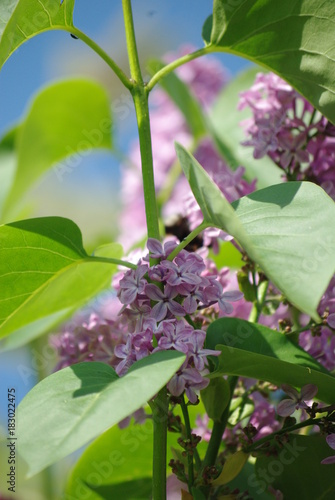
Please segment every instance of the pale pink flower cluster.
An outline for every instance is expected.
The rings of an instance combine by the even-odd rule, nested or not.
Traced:
[[[250,108],[253,116],[242,123],[248,138],[243,144],[254,148],[253,154],[255,158],[261,158],[267,154],[284,172],[288,180],[309,180],[318,184],[335,200],[335,127],[287,83],[275,74],[271,73],[258,73],[254,85],[248,90],[240,94],[239,109]]]

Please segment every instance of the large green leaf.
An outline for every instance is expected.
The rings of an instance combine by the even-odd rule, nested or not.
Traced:
[[[170,73],[160,80],[160,85],[166,92],[183,114],[188,125],[195,139],[196,139],[202,136],[206,133],[206,126],[204,116],[200,105],[196,98],[192,94],[188,86],[174,73]],[[157,72],[165,66],[165,64],[158,60],[153,60],[149,62],[149,69],[153,74]]]
[[[113,427],[98,438],[85,450],[71,472],[66,488],[66,493],[68,500],[80,498],[80,493],[87,500],[100,500],[101,490],[97,490],[93,487],[95,477],[99,476],[100,481],[95,484],[110,489],[116,485],[138,480],[151,476],[152,470],[153,428],[151,418],[143,424],[139,425],[130,424],[126,429],[121,429],[117,426]],[[109,499],[113,492],[109,491]]]
[[[311,383],[318,386],[318,392],[317,397],[330,404],[334,401],[335,387],[335,378],[312,357],[299,347],[290,341],[285,335],[261,325],[256,324],[235,318],[222,318],[213,322],[208,329],[206,339],[206,347],[212,349],[217,348],[222,352],[219,358],[218,369],[211,375],[215,377],[223,374],[236,375],[268,381],[279,386],[285,383],[300,388],[306,384]]]
[[[293,304],[317,320],[316,308],[335,270],[335,205],[332,199],[317,185],[307,182],[294,182],[272,186],[243,197],[232,204],[239,219],[243,225],[251,242],[251,248],[245,247],[247,252],[261,267],[266,274]]]
[[[119,378],[111,367],[100,362],[81,363],[64,369],[49,376],[32,389],[19,405],[18,418],[18,433],[20,437],[19,452],[29,465],[29,474],[33,475],[79,448],[138,409],[154,396],[169,380],[185,360],[185,356],[177,351],[165,351],[156,353],[135,363],[124,377]]]
[[[111,278],[116,269],[116,263],[100,257],[88,257],[82,245],[82,238],[79,228],[70,220],[57,217],[49,217],[26,220],[0,226],[0,338],[18,330],[27,326],[29,335],[41,333],[70,314],[77,308],[110,284]],[[115,244],[114,258],[119,259],[123,253],[120,245]]]
[[[335,204],[327,194],[317,185],[307,182],[294,182],[280,184],[263,189],[242,198],[230,205],[221,192],[198,162],[181,146],[177,144],[176,148],[179,160],[195,197],[201,209],[207,225],[221,228],[236,238],[252,260],[259,264],[268,277],[297,308],[318,320],[317,306],[335,270]]]
[[[55,83],[45,88],[34,99],[26,117],[20,128],[16,141],[17,157],[17,167],[14,182],[5,204],[3,218],[14,220],[15,210],[19,208],[25,193],[47,170],[54,166],[54,182],[63,182],[73,171],[79,165],[82,158],[87,155],[87,151],[97,148],[111,149],[111,127],[112,121],[108,95],[103,87],[94,81],[78,79]]]
[[[267,490],[270,485],[282,492],[284,498],[288,500],[294,499],[315,500],[333,500],[335,493],[335,477],[334,475],[335,465],[321,465],[321,460],[333,454],[332,449],[326,444],[325,436],[319,435],[304,436],[302,435],[290,434],[288,441],[284,441],[282,449],[278,450],[278,454],[274,455],[269,454],[258,457],[255,467],[256,473],[249,478],[250,484],[255,487],[258,495]]]
[[[26,41],[38,34],[49,30],[60,29],[70,31],[73,24],[73,12],[75,0],[64,0],[63,4],[57,0],[1,0],[0,11],[0,68],[15,50]]]
[[[213,17],[206,22],[203,34],[210,49],[228,52],[247,58],[279,74],[301,93],[317,108],[331,120],[335,122],[335,97],[334,31],[335,15],[335,3],[331,0],[301,0],[297,1],[287,0],[214,0]]]
[[[209,116],[209,120],[214,138],[218,148],[229,164],[231,168],[235,169],[239,166],[245,167],[245,176],[247,180],[251,181],[257,178],[257,187],[261,188],[281,182],[281,172],[278,167],[274,164],[270,158],[266,156],[257,160],[253,158],[252,148],[246,147],[240,144],[246,137],[240,123],[251,115],[251,111],[246,109],[238,113],[237,108],[239,97],[239,93],[251,87],[257,73],[261,69],[252,67],[240,74],[229,83],[222,91],[212,106]]]

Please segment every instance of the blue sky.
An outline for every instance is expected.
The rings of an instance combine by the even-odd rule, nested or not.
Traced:
[[[97,79],[108,89],[112,101],[127,93],[105,63],[89,48],[79,40],[75,40],[66,32],[51,31],[35,37],[21,46],[5,64],[0,73],[0,135],[24,115],[30,101],[39,88],[54,80],[81,76]],[[115,194],[119,179],[117,162],[107,153],[98,152],[84,158],[81,165],[62,183],[56,182],[53,174],[46,176],[32,193],[32,203],[36,205],[33,216],[45,216],[56,215],[69,217],[75,221],[82,230],[84,238],[88,243],[103,233],[111,237],[114,222],[106,219],[105,214],[114,212]],[[196,48],[203,46],[201,35],[203,22],[211,12],[213,0],[133,0],[135,26],[142,67],[145,68],[145,61],[150,57],[159,57],[166,52],[176,50],[183,44],[190,43]],[[122,15],[122,0],[79,0],[75,9],[75,24],[104,48],[129,75]],[[116,136],[124,150],[136,133],[136,128],[133,113],[127,119],[118,124]],[[246,61],[226,54],[220,54],[219,58],[232,74],[236,72],[246,65]]]
[[[56,78],[86,73],[81,62],[83,58],[98,65],[97,57],[86,47],[81,42],[73,40],[68,33],[51,31],[34,38],[22,45],[6,63],[0,73],[0,134],[23,115],[29,101],[39,87]],[[202,44],[201,31],[203,22],[211,12],[212,0],[133,0],[135,25],[139,40],[139,51],[143,53],[141,45],[144,45],[147,54],[151,36],[154,53],[177,49],[182,44],[188,42],[199,48]],[[124,58],[125,41],[123,32],[121,0],[79,0],[75,12],[75,24],[103,46],[105,50],[117,60]],[[225,54],[221,59],[233,74],[245,65],[245,61]],[[124,71],[128,70],[126,61],[121,61]]]

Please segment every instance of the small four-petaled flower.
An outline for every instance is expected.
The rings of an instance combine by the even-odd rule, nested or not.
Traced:
[[[317,385],[311,384],[307,384],[301,388],[300,393],[294,388],[287,384],[283,384],[281,387],[286,394],[291,398],[289,399],[285,399],[281,401],[278,405],[277,410],[279,416],[286,417],[292,414],[295,410],[300,409],[304,409],[309,408],[305,402],[310,400],[314,398],[318,391]]]

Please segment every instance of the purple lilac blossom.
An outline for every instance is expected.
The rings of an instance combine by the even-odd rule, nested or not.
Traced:
[[[118,344],[124,342],[127,332],[127,326],[123,320],[117,316],[113,319],[102,317],[99,313],[90,311],[85,314],[77,314],[71,321],[64,325],[62,330],[59,334],[50,336],[50,345],[56,350],[59,360],[55,370],[59,370],[75,363],[86,361],[99,361],[115,366],[118,361],[115,355],[115,350]],[[115,297],[111,297],[109,302],[114,303],[119,300]],[[111,308],[115,308],[112,304]]]
[[[335,450],[335,434],[331,434],[326,437],[327,444],[334,450]],[[322,464],[335,464],[335,455],[333,455],[322,460],[321,463]]]
[[[281,387],[284,392],[288,395],[290,399],[285,399],[280,402],[277,407],[277,414],[283,417],[286,417],[294,413],[295,410],[300,409],[306,410],[305,409],[309,408],[305,401],[309,401],[313,399],[316,395],[318,391],[317,385],[311,384],[307,384],[302,387],[300,393],[294,388],[287,384],[283,384]]]
[[[254,147],[253,155],[256,159],[268,155],[285,173],[288,180],[309,180],[318,184],[335,200],[335,127],[287,83],[273,73],[258,73],[255,82],[250,89],[240,94],[239,109],[249,108],[252,112],[252,117],[241,123],[248,138],[242,145]]]
[[[207,386],[210,381],[203,376],[207,373],[208,355],[216,356],[220,352],[204,348],[205,331],[195,328],[186,322],[184,318],[195,301],[195,312],[198,307],[207,307],[215,303],[226,313],[230,311],[230,302],[239,300],[244,295],[237,291],[224,292],[224,288],[213,271],[210,275],[206,270],[207,266],[200,254],[181,250],[172,261],[166,258],[175,247],[175,242],[168,241],[163,244],[150,238],[147,246],[150,253],[140,261],[136,270],[130,269],[124,273],[116,287],[121,304],[120,317],[131,323],[126,341],[115,348],[115,355],[120,359],[115,371],[123,376],[134,362],[157,351],[174,349],[186,354],[186,359],[181,368],[168,383],[168,388],[172,395],[180,396],[184,391],[191,402],[195,403],[197,399],[197,392]],[[157,264],[149,267],[149,257],[159,260]],[[156,280],[157,284],[148,282],[148,278]]]
[[[299,339],[300,344],[310,355],[314,357],[327,369],[331,371],[335,369],[335,333],[326,325],[321,327],[320,332],[314,335],[311,331],[306,331],[301,333]],[[325,311],[329,312],[330,324],[329,326],[332,327],[332,318],[335,312],[335,275],[330,282],[328,287],[320,302],[318,309],[318,313],[322,316]]]
[[[276,420],[276,413],[274,408],[272,404],[257,391],[250,396],[253,401],[255,406],[253,414],[250,418],[249,423],[254,426],[258,433],[252,438],[256,441],[280,429],[281,425],[279,421]]]

